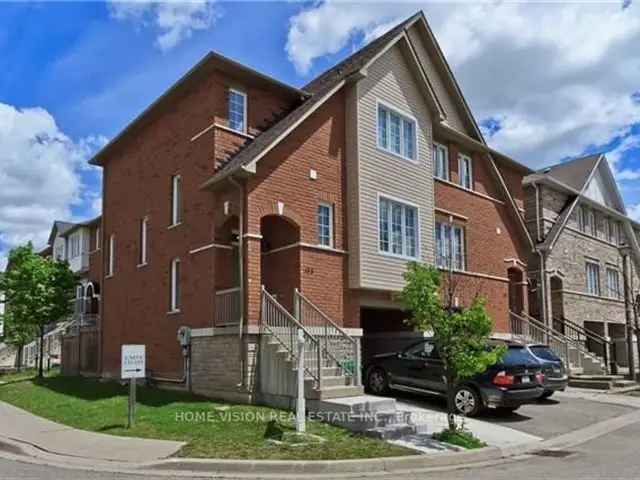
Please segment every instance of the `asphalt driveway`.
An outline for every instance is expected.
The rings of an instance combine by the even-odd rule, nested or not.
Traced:
[[[547,400],[523,406],[515,412],[506,414],[488,411],[477,418],[479,420],[506,427],[546,439],[567,433],[612,418],[631,412],[635,409],[627,406],[608,404],[580,398],[574,398],[560,393]],[[394,392],[394,396],[398,401],[412,404],[419,407],[443,412],[447,409],[444,400],[434,397],[414,395]]]

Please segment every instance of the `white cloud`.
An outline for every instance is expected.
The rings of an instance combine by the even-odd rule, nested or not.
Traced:
[[[88,137],[75,142],[61,131],[52,116],[42,108],[20,109],[0,102],[0,269],[6,265],[7,249],[31,240],[37,248],[45,245],[53,221],[57,219],[71,219],[71,205],[78,205],[82,203],[85,188],[81,179],[81,172],[89,168],[87,158],[106,141],[103,137]]]
[[[109,4],[109,9],[112,17],[121,20],[133,21],[143,26],[152,26],[158,30],[156,45],[163,51],[169,50],[191,36],[194,31],[208,29],[213,25],[219,16],[219,12],[212,0],[185,0],[158,2],[143,0],[124,1],[112,0]]]
[[[627,208],[627,212],[629,217],[638,222],[640,222],[640,204],[635,204],[635,205],[628,207]]]
[[[501,126],[487,138],[492,146],[535,168],[557,162],[566,157],[580,154],[590,147],[607,144],[614,138],[629,136],[629,125],[640,122],[640,103],[631,97],[638,89],[640,66],[640,6],[633,2],[624,10],[621,3],[542,3],[510,2],[412,3],[398,2],[393,4],[370,1],[367,5],[337,0],[325,0],[303,10],[291,19],[286,51],[299,73],[307,73],[315,60],[336,52],[350,43],[373,38],[393,24],[423,9],[478,121],[497,118]],[[635,176],[635,171],[618,173],[624,177]]]

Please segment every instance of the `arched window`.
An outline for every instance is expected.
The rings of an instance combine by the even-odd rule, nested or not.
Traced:
[[[171,261],[170,276],[170,312],[176,312],[180,310],[180,259],[176,258]]]

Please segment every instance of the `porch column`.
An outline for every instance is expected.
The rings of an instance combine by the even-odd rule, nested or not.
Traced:
[[[259,325],[260,321],[261,287],[261,240],[258,235],[247,235],[244,243],[245,247],[245,301],[246,325]]]

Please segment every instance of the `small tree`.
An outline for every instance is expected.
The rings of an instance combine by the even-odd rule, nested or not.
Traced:
[[[19,337],[27,338],[36,331],[40,341],[39,350],[38,376],[43,377],[44,336],[46,326],[69,316],[72,312],[72,303],[76,279],[66,263],[43,257],[34,252],[32,245],[17,247],[10,252],[7,270],[0,277],[0,291],[4,292],[11,326],[9,333],[15,342],[23,346]]]
[[[489,348],[487,341],[492,331],[492,321],[486,311],[484,299],[477,295],[470,306],[460,308],[454,305],[454,296],[451,292],[453,275],[449,275],[445,282],[447,291],[443,291],[443,284],[440,271],[436,267],[410,262],[405,275],[406,285],[400,296],[403,303],[412,312],[409,322],[415,329],[432,334],[444,367],[447,390],[447,409],[449,430],[456,431],[454,395],[456,387],[461,380],[482,372],[499,361],[505,351],[504,347]]]

